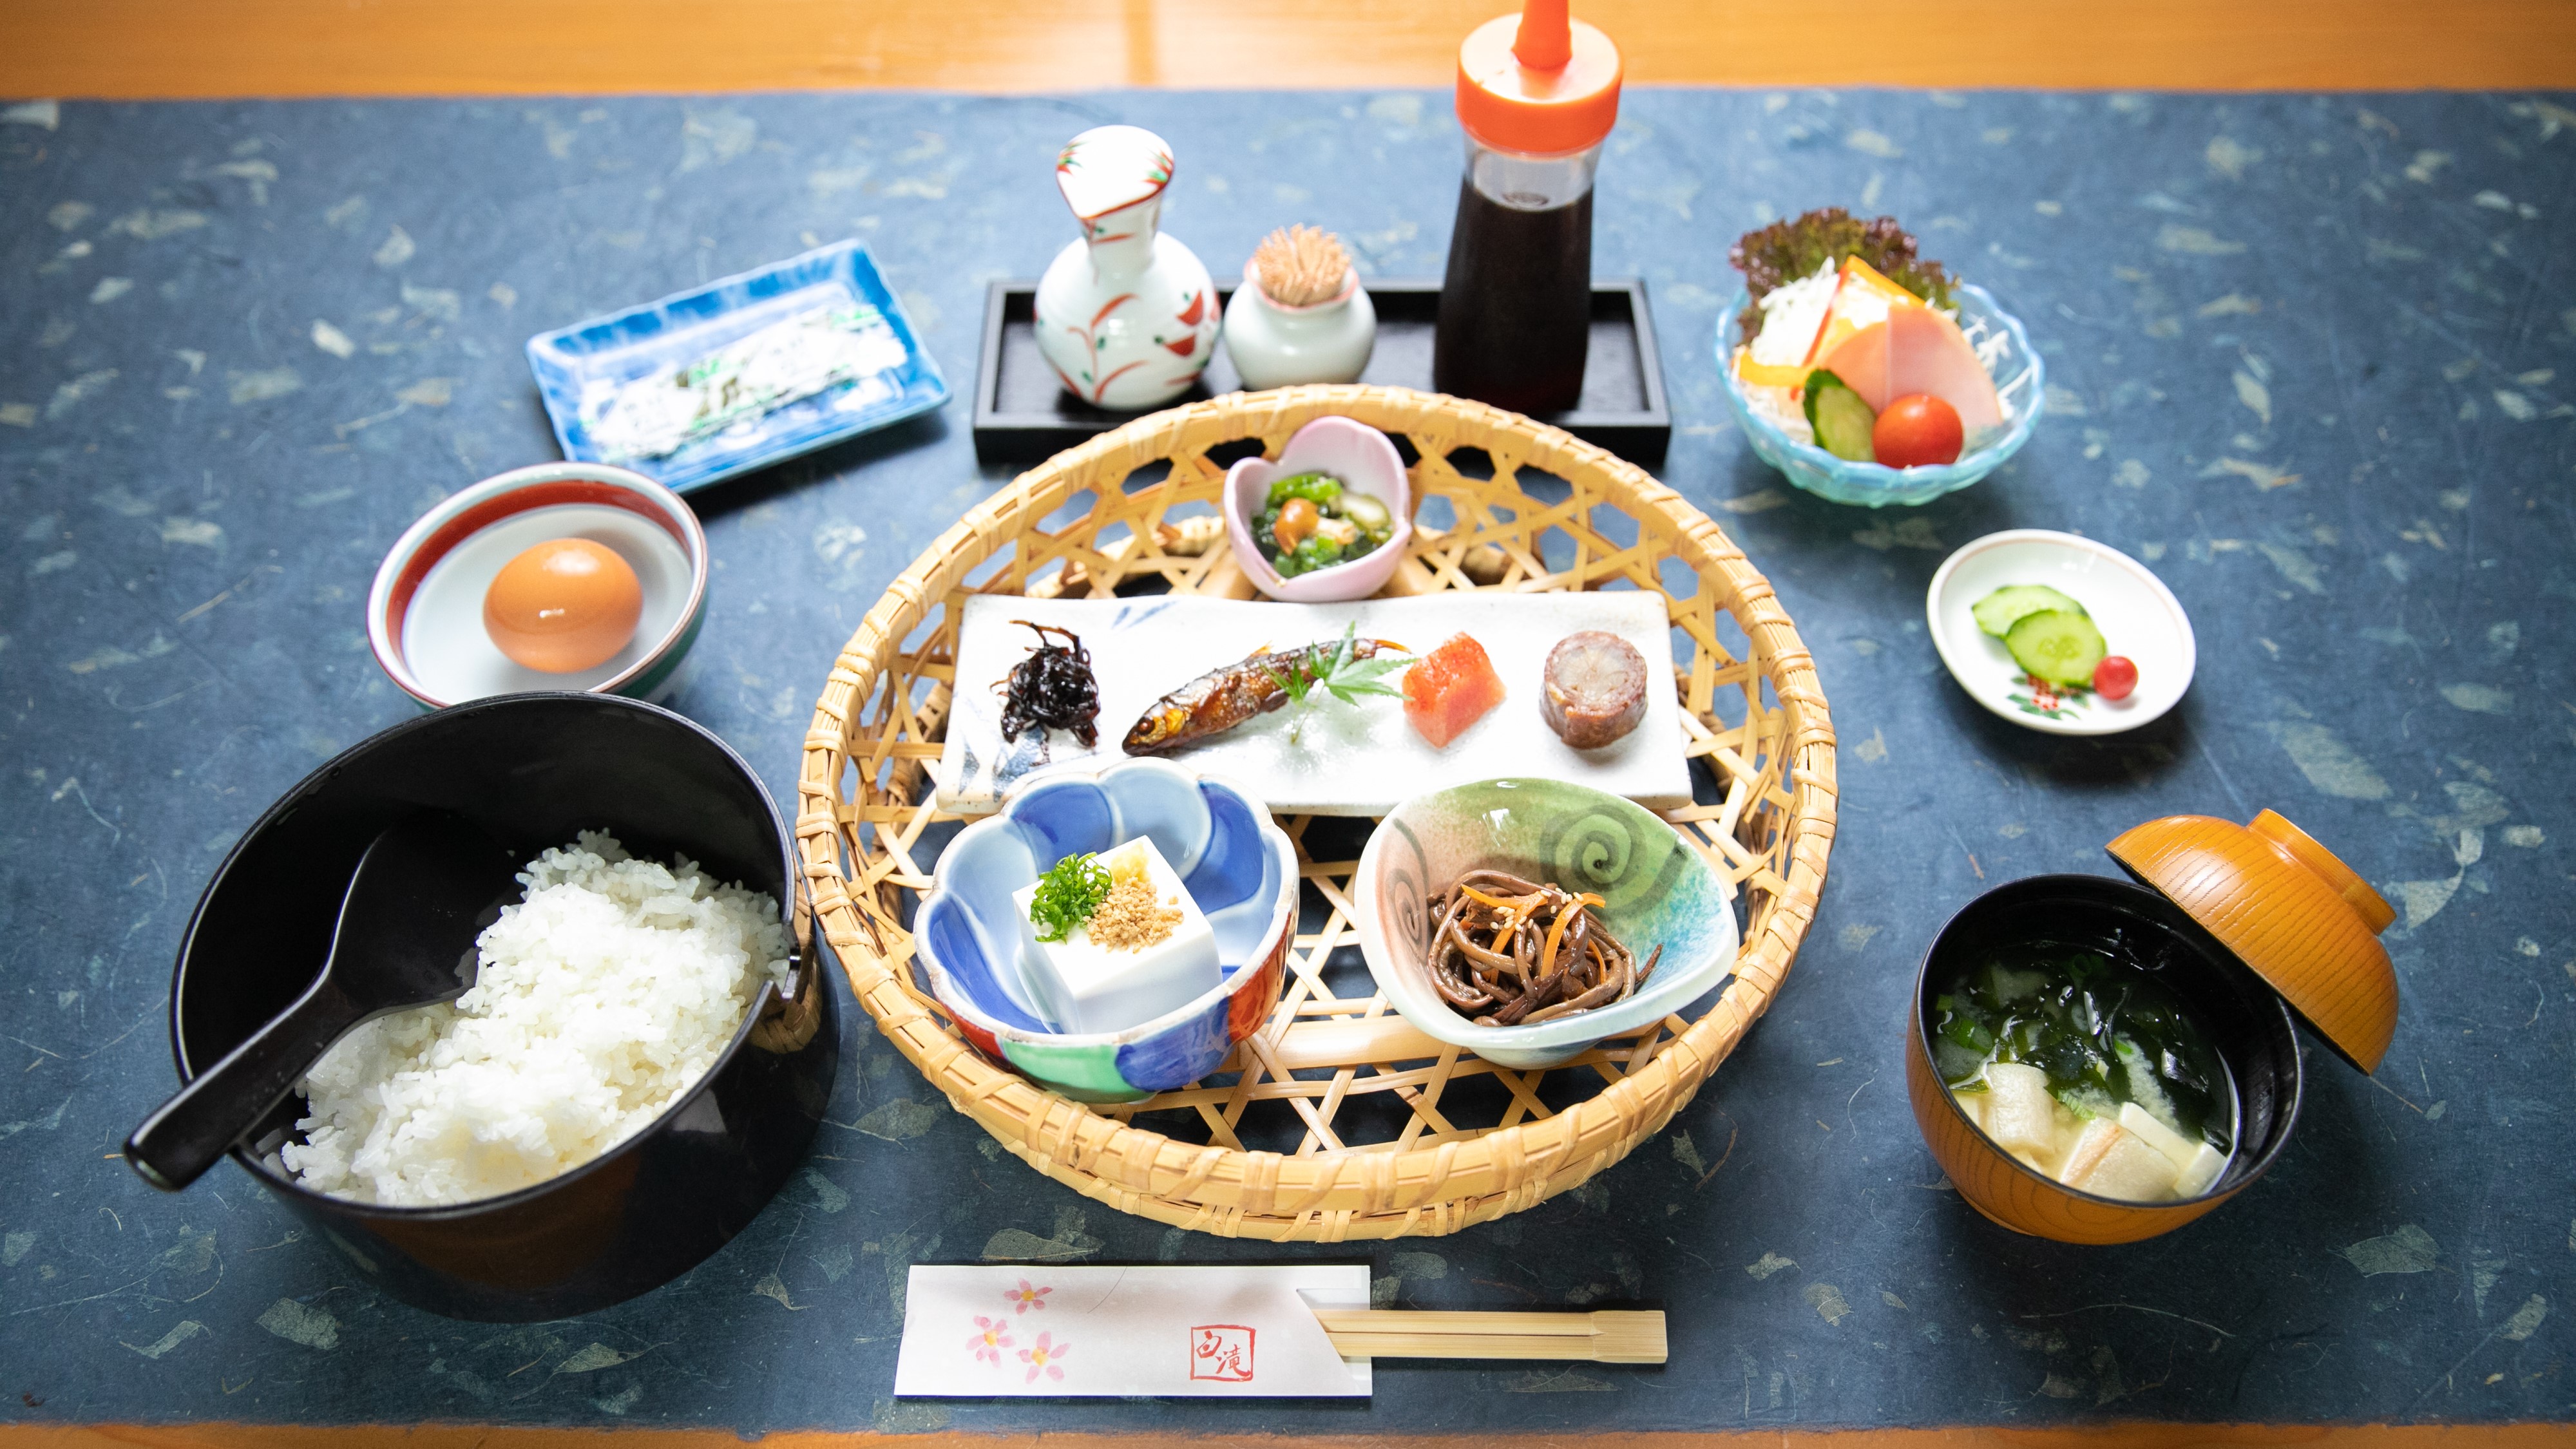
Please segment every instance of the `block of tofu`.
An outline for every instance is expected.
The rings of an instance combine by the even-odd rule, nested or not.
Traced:
[[[2203,1142],[2198,1145],[2190,1162],[2183,1166],[2173,1190],[2178,1199],[2195,1198],[2207,1192],[2215,1185],[2228,1160],[2228,1155]]]
[[[1987,1066],[1985,1074],[1988,1089],[1980,1125],[1996,1143],[2018,1156],[2044,1158],[2053,1154],[2056,1145],[2055,1104],[2048,1090],[2046,1074],[2036,1067],[1998,1061]]]
[[[2135,1202],[2162,1202],[2172,1199],[2180,1171],[2169,1157],[2112,1118],[2098,1117],[2088,1122],[2059,1170],[2059,1182],[2099,1196]]]
[[[2164,1154],[2174,1164],[2179,1175],[2173,1190],[2177,1197],[2188,1198],[2200,1195],[2213,1185],[2228,1156],[2205,1142],[2184,1138],[2135,1103],[2122,1105],[2118,1119],[2122,1126]]]
[[[1114,889],[1142,884],[1160,910],[1179,912],[1166,935],[1148,945],[1119,949],[1094,939],[1096,916],[1055,942],[1040,942],[1029,914],[1037,882],[1013,894],[1023,932],[1023,958],[1033,996],[1059,1031],[1070,1033],[1112,1032],[1143,1024],[1187,1004],[1221,984],[1220,962],[1214,933],[1178,877],[1148,837],[1138,837],[1098,856],[1099,863],[1110,872]]]
[[[1993,1094],[1989,1091],[1953,1091],[1953,1098],[1971,1123],[1981,1131],[1991,1136],[1989,1117],[1993,1103]],[[2027,1148],[2008,1149],[2014,1157],[2044,1176],[2053,1176],[2048,1161],[2041,1153]]]

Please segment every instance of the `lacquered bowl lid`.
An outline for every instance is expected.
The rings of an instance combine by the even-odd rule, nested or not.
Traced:
[[[2172,900],[2274,989],[2339,1055],[2364,1073],[2375,1071],[2393,1037],[2399,1008],[2393,964],[2378,937],[2396,913],[2356,872],[2291,822],[2267,808],[2248,825],[2204,816],[2172,816],[2146,822],[2120,835],[2106,848],[2133,877]]]

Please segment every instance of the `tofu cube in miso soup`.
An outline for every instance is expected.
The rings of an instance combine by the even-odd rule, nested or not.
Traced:
[[[2171,1199],[2179,1174],[2178,1166],[2162,1151],[2109,1117],[2097,1117],[2087,1122],[2059,1172],[2060,1183],[2100,1196],[2136,1202],[2161,1202]]]
[[[1176,874],[1148,837],[1139,837],[1100,854],[1097,862],[1119,880],[1141,872],[1159,904],[1182,912],[1168,937],[1140,949],[1111,949],[1093,941],[1088,924],[1074,928],[1063,941],[1038,942],[1029,909],[1038,887],[1035,883],[1013,894],[1023,933],[1023,961],[1033,996],[1060,1033],[1112,1032],[1143,1024],[1187,1004],[1221,984],[1220,962],[1213,931]]]
[[[2122,1126],[2164,1154],[2177,1168],[2179,1175],[2172,1191],[2177,1198],[2193,1198],[2208,1190],[2224,1166],[2228,1156],[2204,1141],[2188,1140],[2135,1103],[2122,1104],[2118,1118]]]
[[[2046,1074],[2038,1068],[2016,1063],[1994,1062],[1985,1067],[1986,1090],[1979,1124],[1988,1136],[2010,1153],[2034,1163],[2054,1156],[2057,1144],[2056,1103],[2049,1091]]]

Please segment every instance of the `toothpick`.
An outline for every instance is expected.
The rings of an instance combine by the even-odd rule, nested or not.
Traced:
[[[1252,266],[1261,290],[1273,302],[1286,306],[1309,306],[1330,300],[1342,292],[1352,268],[1350,257],[1335,235],[1303,224],[1270,233],[1255,250]]]

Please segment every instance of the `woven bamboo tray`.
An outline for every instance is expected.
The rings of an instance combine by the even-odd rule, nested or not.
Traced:
[[[949,1101],[1029,1165],[1121,1211],[1220,1235],[1317,1242],[1451,1233],[1577,1187],[1662,1127],[1724,1059],[1779,990],[1818,903],[1836,818],[1834,735],[1812,660],[1767,583],[1715,523],[1639,469],[1561,431],[1475,402],[1396,389],[1341,385],[1230,395],[1136,420],[1027,472],[947,531],[886,591],[836,659],[805,742],[797,836],[816,919],[877,1026]],[[1676,636],[1676,682],[1703,803],[1665,814],[1739,891],[1746,936],[1731,984],[1695,1021],[1673,1016],[1550,1071],[1508,1072],[1411,1030],[1373,991],[1354,945],[1347,888],[1359,851],[1353,822],[1286,816],[1279,823],[1298,844],[1306,902],[1278,1009],[1207,1081],[1127,1107],[1086,1107],[1040,1089],[966,1045],[911,970],[910,908],[930,884],[927,833],[944,821],[925,769],[939,754],[963,600],[976,593],[1099,596],[1140,587],[1253,598],[1211,518],[1224,470],[1210,453],[1278,452],[1297,427],[1322,414],[1350,415],[1411,443],[1418,532],[1387,594],[1478,588],[1537,591],[1632,587],[1665,591]]]

